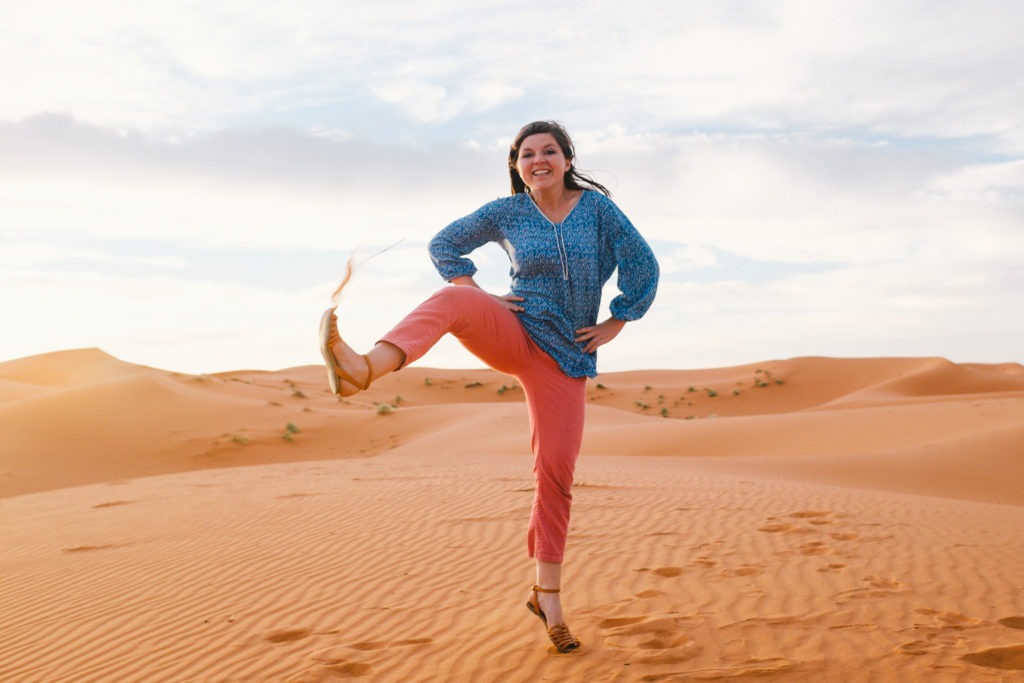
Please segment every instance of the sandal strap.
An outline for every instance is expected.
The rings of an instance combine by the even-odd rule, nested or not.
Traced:
[[[564,623],[550,627],[548,630],[549,637],[559,652],[565,653],[576,649],[580,647],[580,642],[576,637],[572,635],[568,628]]]
[[[361,354],[367,365],[368,374],[365,383],[362,387],[363,391],[364,390],[368,389],[370,385],[374,378],[374,369],[370,360],[369,356],[366,354]]]
[[[333,346],[341,341],[340,334],[337,327],[337,319],[336,314],[332,312],[330,318],[330,325],[328,337],[328,345]]]
[[[364,391],[368,389],[374,378],[374,370],[369,358],[366,354],[360,354],[367,364],[368,372],[367,377],[365,382],[359,382],[347,372],[339,365],[335,367],[335,374],[342,379],[359,388]],[[330,319],[330,328],[328,336],[328,347],[332,347],[342,340],[337,327],[337,316],[332,312]]]
[[[561,588],[543,588],[539,586],[535,585],[531,588],[534,592],[553,593],[559,593]]]

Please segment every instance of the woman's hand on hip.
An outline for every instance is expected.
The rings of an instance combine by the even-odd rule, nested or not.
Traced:
[[[521,312],[525,310],[524,307],[515,302],[524,302],[524,297],[509,295],[492,295],[500,302],[510,310],[514,312]]]
[[[579,329],[577,332],[576,342],[587,342],[583,349],[584,352],[589,353],[593,352],[600,346],[609,342],[617,336],[626,323],[613,317],[596,325]]]
[[[515,302],[525,301],[523,297],[508,295],[495,295],[487,293],[497,300],[505,307],[514,312],[520,312],[526,310],[521,306]],[[471,276],[459,276],[450,281],[452,284],[460,286],[471,286],[482,290]]]

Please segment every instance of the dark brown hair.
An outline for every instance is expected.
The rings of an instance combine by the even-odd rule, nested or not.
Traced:
[[[592,189],[611,197],[610,191],[602,185],[576,169],[574,148],[568,133],[562,125],[554,121],[536,121],[526,125],[519,131],[510,147],[508,163],[512,194],[528,192],[528,188],[516,169],[519,155],[519,148],[524,139],[532,135],[547,133],[553,136],[561,149],[565,157],[571,164],[569,169],[564,176],[564,183],[566,188],[576,190]]]

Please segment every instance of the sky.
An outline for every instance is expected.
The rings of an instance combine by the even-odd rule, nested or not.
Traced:
[[[507,148],[517,130],[530,120],[558,119],[574,137],[578,166],[602,183],[655,250],[663,275],[653,308],[598,352],[600,370],[707,368],[805,356],[941,356],[957,362],[1024,362],[1024,4],[992,1],[574,1],[546,5],[458,0],[312,1],[0,2],[0,361],[63,349],[96,347],[131,362],[187,373],[284,368],[321,362],[315,331],[351,253],[356,272],[338,307],[342,336],[362,351],[443,283],[426,256],[426,243],[439,229],[508,191]],[[473,253],[480,283],[495,294],[508,291],[508,259],[490,244]],[[479,362],[448,338],[419,362],[432,367],[479,368]],[[615,291],[612,277],[601,316]]]

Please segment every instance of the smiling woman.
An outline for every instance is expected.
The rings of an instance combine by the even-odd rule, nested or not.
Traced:
[[[531,191],[538,183],[525,184],[523,177],[530,177],[536,181],[538,176],[530,176],[533,168],[543,166],[532,162],[539,156],[548,159],[550,164],[553,157],[557,159],[556,163],[561,170],[564,186],[570,190],[578,190],[591,189],[599,191],[610,198],[610,192],[602,185],[580,172],[573,163],[575,156],[574,146],[565,128],[556,122],[548,121],[537,121],[525,126],[520,130],[510,148],[509,165],[512,193],[516,194]],[[526,170],[526,176],[520,167],[521,163]],[[538,144],[542,149],[533,149]],[[525,144],[532,141],[536,144]],[[555,175],[556,182],[559,175]]]
[[[510,148],[508,166],[513,192],[446,226],[430,243],[430,256],[442,277],[456,286],[439,291],[407,316],[365,355],[352,350],[339,336],[334,307],[324,312],[320,327],[320,342],[332,391],[344,397],[368,388],[373,380],[416,361],[449,332],[488,366],[517,378],[524,390],[530,419],[534,456],[535,492],[527,537],[528,555],[536,560],[536,582],[525,606],[542,621],[558,652],[568,652],[581,647],[566,625],[559,594],[571,505],[573,476],[583,432],[586,377],[596,376],[596,350],[616,337],[626,323],[644,316],[654,299],[660,270],[650,247],[615,204],[604,187],[576,171],[574,150],[567,132],[556,122],[538,121],[521,128]],[[511,264],[511,290],[505,295],[488,295],[472,279],[477,267],[465,255],[492,241],[507,251]],[[611,318],[597,322],[602,287],[617,269],[620,294],[610,302]]]

